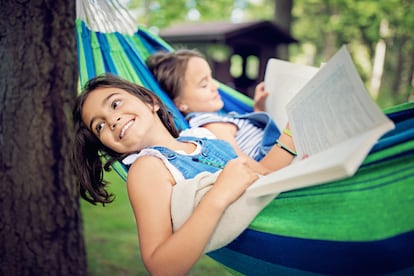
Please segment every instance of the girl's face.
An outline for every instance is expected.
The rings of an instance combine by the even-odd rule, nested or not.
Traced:
[[[188,60],[187,69],[185,73],[183,86],[180,94],[174,101],[179,110],[184,113],[195,112],[215,112],[219,110],[223,107],[223,102],[218,92],[218,84],[212,77],[210,66],[204,58],[197,57],[193,57]]]
[[[98,138],[107,147],[121,154],[140,150],[144,147],[152,144],[149,140],[151,136],[151,132],[160,121],[156,112],[159,108],[158,106],[152,106],[143,102],[137,97],[124,90],[117,88],[100,87],[91,92],[86,99],[82,108],[82,119],[85,124]]]

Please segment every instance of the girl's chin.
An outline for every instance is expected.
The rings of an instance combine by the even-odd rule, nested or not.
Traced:
[[[224,107],[224,103],[222,102],[220,103],[213,103],[206,106],[203,107],[205,108],[202,108],[203,112],[215,112],[219,111]]]
[[[210,112],[216,112],[220,111],[223,107],[223,105],[219,106],[215,106],[217,107],[213,109],[212,108]]]

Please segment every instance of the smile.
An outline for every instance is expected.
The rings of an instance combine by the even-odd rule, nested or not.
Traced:
[[[125,125],[122,129],[120,133],[119,138],[122,139],[125,134],[126,131],[131,127],[134,122],[134,120],[129,121],[126,125],[125,123]]]

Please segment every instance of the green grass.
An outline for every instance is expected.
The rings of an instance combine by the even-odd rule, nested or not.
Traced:
[[[127,195],[125,184],[115,173],[108,173],[105,178],[112,182],[111,191],[117,196],[114,202],[103,207],[100,205],[94,206],[81,199],[81,209],[83,217],[84,231],[84,236],[86,245],[88,266],[88,271],[91,276],[115,275],[119,276],[124,275],[148,275],[141,260],[140,256],[137,232],[134,216]],[[222,265],[204,255],[193,268],[189,275],[193,276],[200,275],[232,275]]]

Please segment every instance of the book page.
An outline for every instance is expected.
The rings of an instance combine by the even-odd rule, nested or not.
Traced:
[[[265,90],[269,92],[269,95],[266,101],[266,112],[268,112],[274,120],[279,129],[282,129],[286,126],[288,119],[286,111],[286,105],[315,74],[320,69],[311,66],[296,64],[278,59],[272,58],[267,63],[264,82],[265,82]]]
[[[340,51],[325,65],[314,76],[291,100],[287,105],[287,112],[296,148],[299,155],[291,165],[262,177],[247,189],[249,196],[257,197],[320,184],[352,176],[366,157],[372,147],[384,133],[394,128],[393,121],[389,120],[367,92],[346,48],[342,47]],[[309,156],[303,160],[304,154]]]
[[[345,178],[354,174],[365,158],[374,143],[381,137],[383,133],[392,128],[392,124],[387,124],[382,128],[369,131],[356,136],[324,151],[313,155],[305,159],[299,160],[288,166],[267,175],[261,177],[246,190],[248,196],[255,197],[273,194],[277,195],[282,192],[320,184]]]
[[[314,155],[294,163],[277,171],[261,177],[246,190],[248,196],[254,197],[272,194],[276,194],[287,191],[315,185],[343,178],[349,174],[343,164],[353,151],[345,151],[346,154],[338,158],[336,152],[332,149]],[[341,148],[342,152],[348,145],[344,144]]]
[[[367,92],[359,75],[345,46],[343,46],[327,64],[320,69],[317,75],[309,81],[293,99],[289,103],[287,107],[287,111],[291,128],[294,135],[295,146],[299,156],[310,155],[323,151],[335,145],[361,133],[365,132],[382,124],[388,124],[390,121],[383,113]]]

